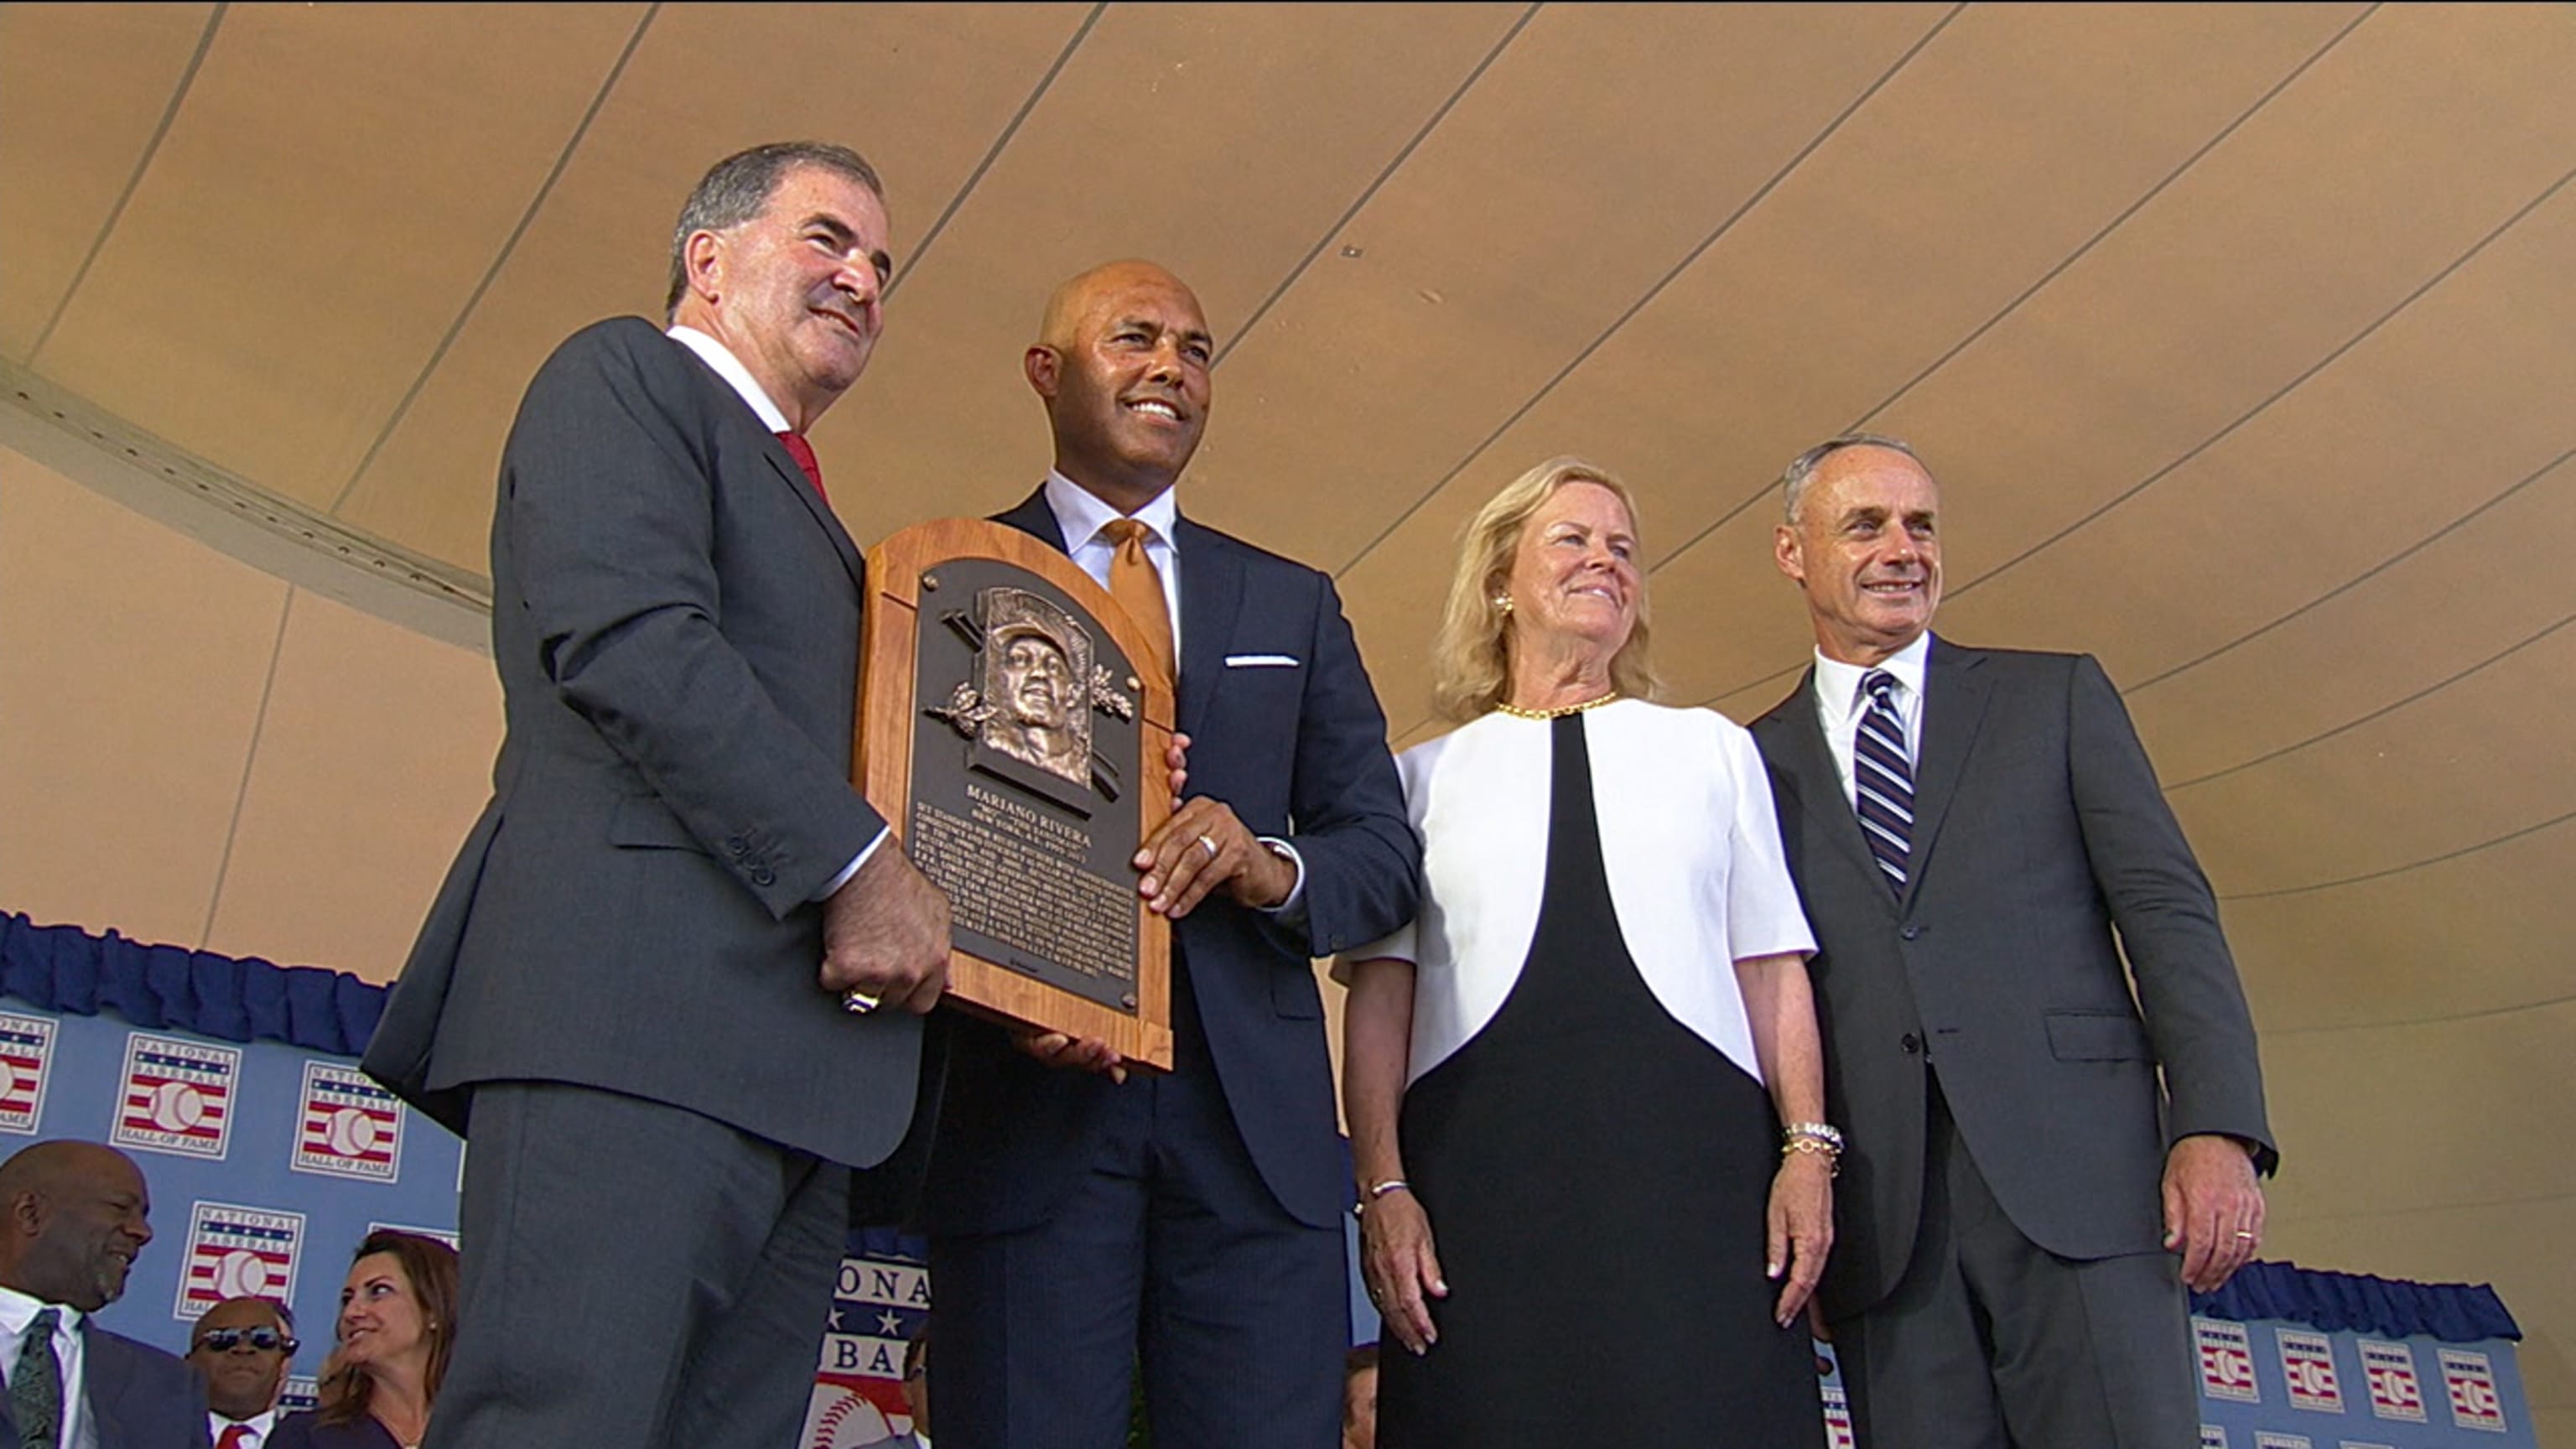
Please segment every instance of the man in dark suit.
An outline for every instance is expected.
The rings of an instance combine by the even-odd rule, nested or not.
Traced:
[[[1335,1441],[1348,1322],[1342,1216],[1350,1200],[1312,959],[1395,928],[1415,910],[1419,856],[1385,740],[1384,720],[1328,577],[1180,517],[1173,490],[1206,425],[1213,340],[1195,295],[1162,267],[1130,261],[1097,268],[1058,289],[1024,367],[1052,422],[1056,469],[1037,492],[999,519],[1066,551],[1119,598],[1147,634],[1178,642],[1178,718],[1192,794],[1137,855],[1141,890],[1173,921],[1174,1072],[1125,1080],[1051,1068],[1092,1046],[959,1023],[927,1196],[942,1449],[1109,1449],[1126,1441],[1131,1366],[1140,1360],[1155,1442],[1165,1449],[1313,1449]]]
[[[1929,634],[1941,587],[1938,486],[1904,443],[1857,434],[1818,445],[1789,467],[1775,562],[1804,592],[1817,644],[1817,665],[1795,693],[1752,727],[1770,768],[1784,840],[1820,950],[1809,966],[1826,1043],[1828,1109],[1846,1131],[1835,1248],[1817,1301],[1839,1353],[1861,1442],[1879,1449],[2162,1448],[2195,1442],[2196,1409],[2183,1288],[2214,1289],[2255,1251],[2264,1218],[2256,1171],[2273,1165],[2253,1029],[2208,885],[2168,808],[2120,699],[2090,656],[1965,649]]]
[[[291,1308],[279,1301],[254,1295],[226,1299],[203,1313],[193,1328],[187,1361],[203,1381],[209,1409],[208,1430],[216,1449],[262,1449],[276,1425],[280,1397],[297,1348]]]
[[[462,1191],[462,1325],[428,1438],[439,1449],[563,1444],[777,1446],[801,1421],[847,1225],[851,1172],[889,1156],[911,1118],[921,1023],[944,983],[949,913],[850,783],[862,560],[825,501],[803,433],[863,372],[879,332],[889,230],[878,178],[845,148],[792,142],[719,162],[683,208],[672,255],[671,331],[631,317],[593,325],[563,344],[532,381],[505,450],[493,530],[494,652],[508,715],[492,799],[439,894],[365,1059],[368,1071],[471,1137]]]
[[[177,1357],[101,1328],[89,1317],[122,1295],[132,1262],[150,1240],[148,1187],[136,1165],[121,1152],[93,1143],[57,1139],[28,1146],[0,1164],[0,1371],[8,1390],[0,1405],[0,1449],[162,1449],[208,1445],[205,1398],[196,1374]]]

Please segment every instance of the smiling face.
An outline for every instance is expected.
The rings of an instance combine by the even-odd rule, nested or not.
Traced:
[[[1523,524],[1504,589],[1512,601],[1510,617],[1515,646],[1542,649],[1552,656],[1583,655],[1607,662],[1626,643],[1636,621],[1641,589],[1633,522],[1617,494],[1595,482],[1577,480],[1558,486]]]
[[[94,1312],[121,1297],[133,1261],[153,1235],[148,1222],[150,1195],[139,1169],[120,1152],[88,1144],[61,1144],[66,1149],[40,1189],[24,1195],[12,1208],[16,1228],[27,1234],[10,1284],[42,1300]]]
[[[1006,689],[1005,705],[1017,719],[1036,729],[1061,730],[1069,725],[1074,700],[1073,673],[1062,651],[1051,641],[1036,633],[1021,633],[1005,645],[1002,666]]]
[[[1053,427],[1058,471],[1124,513],[1132,513],[1176,482],[1201,440],[1211,403],[1212,336],[1195,295],[1172,274],[1147,262],[1112,263],[1067,283],[1050,303],[1041,341],[1028,350],[1023,364],[1031,384],[1045,402]]]
[[[238,1298],[220,1303],[201,1316],[194,1328],[187,1360],[205,1383],[209,1406],[218,1414],[236,1421],[249,1419],[274,1407],[292,1357],[286,1349],[288,1334],[273,1304],[258,1299]],[[265,1328],[276,1336],[276,1347],[262,1349],[248,1341],[250,1331]],[[208,1343],[209,1336],[224,1331],[228,1347],[216,1348]]]
[[[1796,520],[1775,530],[1775,563],[1805,594],[1818,647],[1829,658],[1857,665],[1874,665],[1903,650],[1929,628],[1940,597],[1942,580],[1938,531],[1939,493],[1933,478],[1915,459],[1890,448],[1861,444],[1830,453],[1818,464],[1800,501]]]
[[[343,1288],[337,1328],[340,1343],[339,1360],[343,1365],[384,1365],[411,1355],[425,1361],[429,1350],[422,1306],[399,1260],[393,1253],[375,1253],[359,1258],[352,1266]]]
[[[859,181],[831,168],[809,165],[792,167],[781,177],[760,214],[735,227],[691,233],[684,247],[687,290],[673,320],[708,333],[735,355],[798,429],[808,426],[863,374],[882,328],[882,290],[891,277],[890,226],[883,200]]]

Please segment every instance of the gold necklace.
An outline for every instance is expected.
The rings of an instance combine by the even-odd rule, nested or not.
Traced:
[[[1534,720],[1547,720],[1594,709],[1613,702],[1621,697],[1619,691],[1615,688],[1607,693],[1586,701],[1543,709],[1530,709],[1514,705],[1505,700],[1496,704],[1499,711],[1515,718]]]

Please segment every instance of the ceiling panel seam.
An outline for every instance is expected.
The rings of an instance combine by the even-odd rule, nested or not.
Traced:
[[[2428,698],[2549,638],[2576,621],[2576,614],[2569,614],[2489,657],[2388,704],[2344,722],[2315,735],[2230,766],[2165,786],[2167,796],[2244,771],[2324,742]]]
[[[2175,458],[2074,521],[1994,567],[1945,593],[1945,598],[1958,598],[2092,524],[2169,476],[2269,411],[2428,295],[2576,179],[2576,170],[2570,170],[2371,322],[2263,400]],[[1795,665],[1704,697],[1698,704],[1711,705],[1788,673]]]
[[[2024,306],[2172,186],[2255,117],[2383,7],[2375,3],[2359,13],[2184,160],[1994,314],[1900,386],[1839,431],[1848,433],[1860,430],[1946,366]],[[1767,482],[1649,567],[1649,574],[1660,570],[1769,495],[1773,489]]]
[[[2332,880],[2270,890],[2218,895],[2217,900],[2227,902],[2274,899],[2317,892],[2384,879],[2456,860],[2554,829],[2576,819],[2576,810],[2492,838],[2439,854],[2380,870]]]
[[[2528,1013],[2576,1004],[2576,995],[2563,995],[2534,1001],[2439,1016],[2411,1017],[2381,1021],[2284,1028],[2265,1026],[2260,1033],[2265,1041],[2289,1037],[2377,1030],[2389,1030],[2453,1024]]]
[[[2133,486],[2112,497],[2079,518],[1951,592],[1954,598],[1994,579],[2109,514],[2261,416],[2352,351],[2445,282],[2576,179],[2576,169],[2571,169],[2355,334],[2243,414]]]
[[[2362,585],[2454,533],[2513,498],[2576,458],[2576,448],[2570,448],[2497,494],[2376,565],[2262,625],[2185,662],[2173,666],[2124,688],[2124,696],[2133,699],[2144,691],[2252,642]]]
[[[653,0],[644,10],[597,92],[498,252],[350,475],[325,512],[335,518],[420,396],[541,211],[662,8],[662,0]]]
[[[1089,12],[1046,71],[921,240],[909,263],[899,269],[884,289],[883,300],[890,303],[906,278],[921,265],[938,239],[1012,141],[1108,9],[1108,0],[1100,0]]]
[[[300,590],[290,584],[283,603],[242,768],[235,803],[230,815],[210,892],[205,922],[196,942],[196,949],[204,950],[212,936],[257,761],[295,599]]]
[[[1311,248],[1240,325],[1210,363],[1211,370],[1221,366],[1289,290],[1301,280],[1332,240],[1340,235],[1477,84],[1544,7],[1544,0],[1528,5],[1523,13],[1351,204],[1318,238]]]
[[[230,4],[220,3],[213,5],[196,46],[132,172],[43,328],[20,361],[30,369],[64,316],[129,205],[175,121],[212,46]]]
[[[1964,0],[1950,9],[1837,114],[1760,187],[1535,392],[1333,573],[1336,580],[1343,579],[1555,390],[1768,197],[1894,79],[1967,8]]]

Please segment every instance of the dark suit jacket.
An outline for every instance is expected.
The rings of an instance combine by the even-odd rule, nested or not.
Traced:
[[[440,891],[364,1059],[367,1071],[439,1120],[462,1130],[465,1087],[504,1078],[577,1083],[682,1107],[834,1161],[869,1166],[893,1149],[909,1118],[917,1073],[920,1020],[904,1012],[853,1018],[818,983],[822,918],[813,898],[883,826],[850,784],[862,563],[855,546],[774,436],[722,379],[650,323],[629,317],[596,324],[565,342],[532,381],[505,450],[493,528],[494,650],[508,717],[490,802]]]
[[[1935,638],[1929,655],[1909,883],[1900,900],[1871,860],[1822,732],[1810,677],[1752,728],[1769,767],[1788,855],[1821,950],[1810,964],[1826,1051],[1828,1109],[1850,1140],[1836,1194],[1840,1227],[1821,1293],[1829,1318],[1860,1312],[1891,1292],[1910,1257],[1922,1205],[1927,1056],[1970,1154],[2015,1225],[2042,1249],[2077,1260],[2158,1250],[2161,1238],[2160,1179],[2166,1145],[2183,1134],[2227,1133],[2269,1145],[2254,1032],[2209,886],[2173,817],[2119,697],[2091,656],[1962,649]]]
[[[1333,1226],[1353,1195],[1339,1140],[1321,1004],[1310,959],[1380,937],[1410,919],[1418,902],[1419,845],[1408,824],[1381,712],[1330,579],[1325,575],[1184,519],[1177,522],[1182,629],[1177,728],[1191,737],[1189,793],[1225,801],[1255,834],[1288,839],[1304,861],[1302,928],[1210,894],[1174,930],[1175,965],[1188,973],[1208,1051],[1235,1123],[1263,1180],[1288,1213],[1311,1226]],[[934,1232],[1011,1232],[1045,1221],[1089,1160],[1092,1117],[1112,1086],[1096,1076],[1046,1068],[1009,1048],[1002,1032],[977,1022],[958,1022],[928,1186],[926,1225]],[[998,519],[1062,550],[1065,539],[1041,491]],[[1228,655],[1288,655],[1297,667],[1228,667]]]
[[[399,1442],[373,1416],[364,1416],[346,1423],[324,1424],[313,1411],[282,1416],[272,1436],[260,1449],[400,1449]]]
[[[201,1380],[184,1361],[168,1353],[82,1321],[86,1404],[97,1428],[99,1449],[208,1449],[207,1414]],[[22,1441],[4,1395],[0,1393],[0,1449],[19,1449]]]

